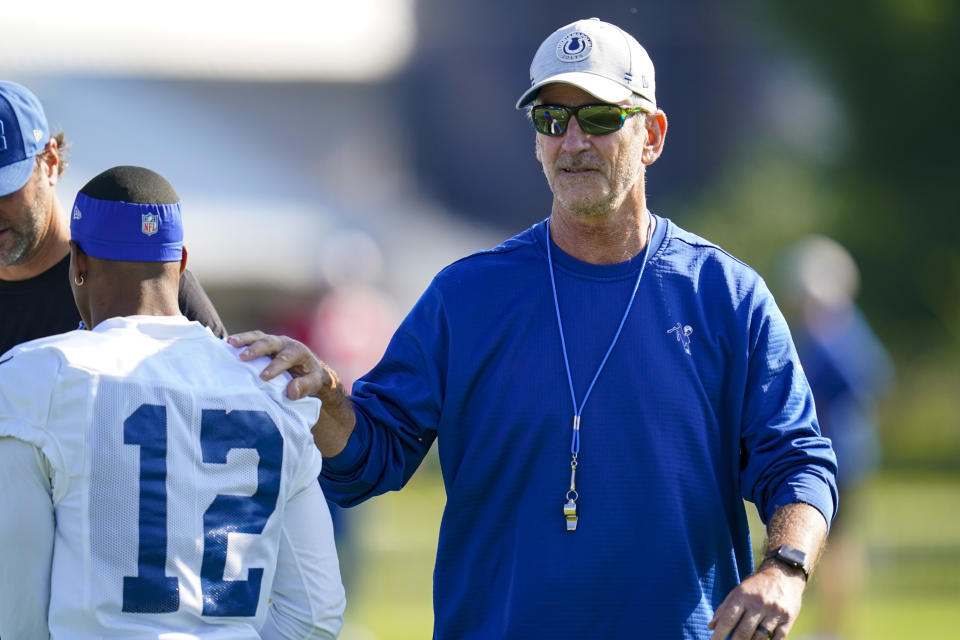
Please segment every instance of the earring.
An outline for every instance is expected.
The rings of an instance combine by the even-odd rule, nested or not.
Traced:
[[[84,276],[83,274],[79,274],[79,281],[76,275],[74,278],[74,282],[76,286],[80,287],[84,285]]]

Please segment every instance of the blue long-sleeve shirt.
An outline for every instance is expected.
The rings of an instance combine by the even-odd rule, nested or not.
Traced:
[[[434,579],[435,638],[709,638],[708,621],[727,593],[753,569],[744,498],[755,503],[764,521],[781,505],[801,501],[817,507],[830,522],[836,508],[835,459],[828,440],[820,436],[811,396],[785,322],[760,276],[715,246],[658,216],[649,260],[625,326],[583,410],[577,478],[579,526],[568,533],[562,509],[569,486],[573,412],[548,268],[546,224],[540,223],[494,249],[462,259],[439,273],[395,334],[381,362],[353,386],[357,425],[343,453],[325,460],[321,481],[328,497],[345,506],[405,485],[436,438],[447,498],[440,531]],[[581,402],[623,316],[644,254],[619,265],[593,265],[576,260],[552,245],[556,287],[577,403]]]

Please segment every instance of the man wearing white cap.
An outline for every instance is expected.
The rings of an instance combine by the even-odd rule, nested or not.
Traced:
[[[179,197],[164,178],[145,168],[124,166],[101,173],[82,188],[71,211],[70,274],[74,296],[87,331],[78,330],[29,342],[0,355],[0,544],[0,637],[18,640],[192,638],[199,639],[334,638],[339,631],[345,604],[329,513],[316,479],[322,464],[309,432],[320,411],[315,398],[292,401],[283,396],[284,382],[260,380],[255,366],[239,361],[234,348],[179,312],[177,286],[186,264]]]
[[[797,617],[802,593],[836,508],[835,456],[818,429],[810,392],[786,325],[763,281],[753,270],[714,245],[647,209],[645,170],[663,150],[668,120],[657,106],[653,64],[636,39],[615,26],[592,18],[564,26],[545,39],[531,63],[531,86],[518,101],[536,129],[536,152],[554,197],[549,218],[493,249],[460,260],[439,273],[396,333],[381,362],[345,396],[335,373],[292,340],[252,332],[230,338],[236,345],[249,345],[246,357],[279,352],[264,377],[292,367],[297,375],[288,394],[315,394],[325,402],[314,438],[326,457],[321,481],[329,498],[345,506],[405,485],[436,438],[447,497],[434,572],[435,638],[527,638],[784,639]],[[767,557],[755,573],[743,498],[754,502],[768,527]]]

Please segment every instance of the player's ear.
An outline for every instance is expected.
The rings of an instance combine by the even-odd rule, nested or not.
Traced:
[[[71,240],[69,241],[70,249],[70,264],[72,277],[78,280],[80,276],[86,274],[88,266],[87,259],[87,255],[79,247],[75,241]]]
[[[179,275],[182,276],[186,268],[188,257],[188,253],[187,248],[184,244],[182,247],[182,255],[179,268]]]

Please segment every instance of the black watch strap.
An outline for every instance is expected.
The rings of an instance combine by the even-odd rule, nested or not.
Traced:
[[[810,568],[806,553],[789,545],[782,545],[767,553],[765,560],[773,559],[787,566],[798,569],[803,573],[805,580],[809,578]]]

